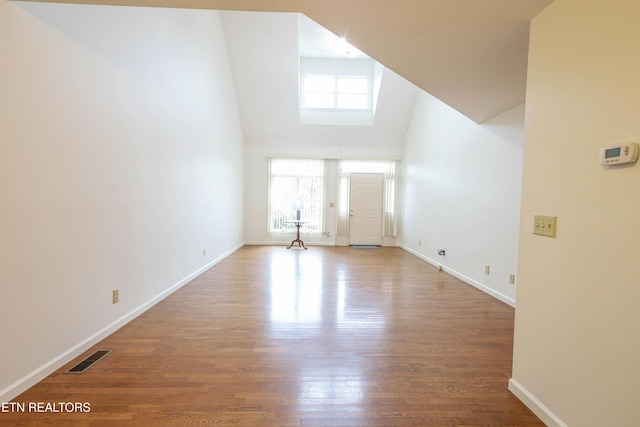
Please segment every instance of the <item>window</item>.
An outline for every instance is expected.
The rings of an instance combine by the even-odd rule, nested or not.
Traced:
[[[286,222],[296,218],[296,204],[301,203],[302,207],[301,214],[301,220],[310,222],[305,225],[305,232],[321,234],[323,230],[324,182],[324,161],[317,159],[297,159],[269,158],[269,220],[268,229],[270,234],[289,233],[295,229],[293,225]]]
[[[303,81],[302,108],[337,109],[366,110],[371,108],[371,102],[370,79],[366,76],[303,75]]]
[[[328,125],[371,126],[373,122],[377,98],[382,78],[383,67],[370,58],[318,58],[300,57],[299,91],[299,115],[301,124]]]

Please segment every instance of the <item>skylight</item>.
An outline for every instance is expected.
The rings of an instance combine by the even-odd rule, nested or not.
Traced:
[[[372,59],[348,43],[345,39],[338,37],[301,14],[299,21],[299,100],[300,122],[304,124],[337,125],[355,125],[362,126],[372,125],[383,67]]]

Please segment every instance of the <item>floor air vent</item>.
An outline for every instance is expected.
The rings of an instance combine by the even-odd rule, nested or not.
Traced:
[[[99,350],[64,373],[78,374],[83,373],[100,360],[107,356],[113,350]]]

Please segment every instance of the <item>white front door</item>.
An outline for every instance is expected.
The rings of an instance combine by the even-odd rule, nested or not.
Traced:
[[[350,177],[350,197],[349,206],[350,210],[349,245],[381,245],[382,237],[382,217],[383,195],[383,174],[352,173]]]

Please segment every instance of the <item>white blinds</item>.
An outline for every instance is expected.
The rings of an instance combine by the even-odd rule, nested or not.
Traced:
[[[309,222],[305,226],[305,233],[321,233],[323,228],[324,178],[324,161],[320,159],[269,158],[269,208],[268,229],[270,234],[290,233],[295,229],[293,225],[286,222],[296,218],[296,205],[301,205],[301,220]]]

